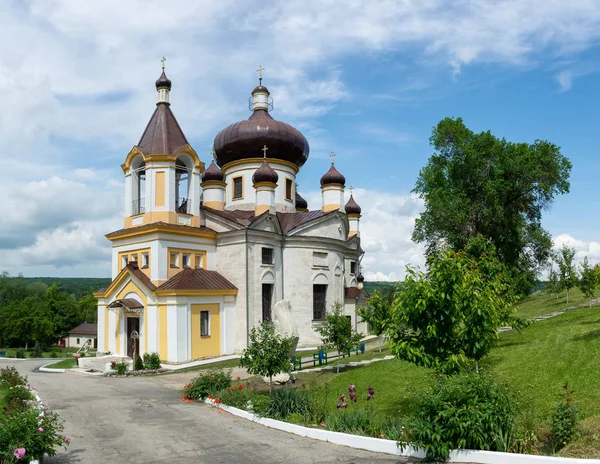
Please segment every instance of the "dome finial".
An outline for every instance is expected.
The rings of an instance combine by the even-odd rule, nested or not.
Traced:
[[[166,58],[163,56],[161,60],[162,72],[159,78],[155,84],[158,94],[158,99],[157,104],[162,103],[169,104],[169,93],[172,87],[171,79],[168,79],[165,73],[165,64]]]
[[[265,160],[267,156],[267,152],[268,148],[267,145],[264,145],[262,150],[263,152],[264,158]]]
[[[163,71],[165,68],[165,64],[166,58],[163,56],[161,60],[162,67]]]
[[[263,65],[259,65],[257,71],[259,74],[259,86],[262,86],[262,77],[263,79],[262,73],[265,69],[265,68],[261,66]]]
[[[333,152],[331,152],[330,156],[332,165],[334,165],[334,161],[336,154]]]
[[[211,154],[212,159],[213,163],[215,160],[215,156],[216,154],[214,150],[215,149],[211,150],[210,154]]]

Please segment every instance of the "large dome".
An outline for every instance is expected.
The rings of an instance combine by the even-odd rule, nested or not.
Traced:
[[[230,162],[250,158],[263,158],[263,146],[267,146],[267,158],[272,159],[277,159],[290,162],[300,167],[307,161],[309,154],[309,145],[302,133],[290,125],[272,118],[268,111],[269,107],[268,100],[269,91],[265,87],[260,86],[253,91],[254,105],[254,112],[248,119],[233,124],[220,131],[215,138],[214,143],[215,159],[217,163],[221,167]]]

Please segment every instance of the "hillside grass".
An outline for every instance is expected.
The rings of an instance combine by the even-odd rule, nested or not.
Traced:
[[[68,358],[70,359],[65,359],[50,365],[44,367],[51,369],[68,369],[73,368],[78,366],[77,362],[75,358]]]
[[[537,317],[573,306],[584,304],[588,302],[579,289],[574,289],[569,292],[569,302],[566,301],[566,291],[556,295],[550,295],[546,293],[538,292],[520,301],[517,307],[517,316],[526,319],[533,319]]]

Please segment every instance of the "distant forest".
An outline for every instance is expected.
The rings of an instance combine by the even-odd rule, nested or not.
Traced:
[[[59,290],[64,291],[72,295],[78,299],[91,292],[107,287],[111,282],[111,278],[66,278],[44,277],[25,277],[24,279],[29,283],[41,282],[49,286],[56,284]]]

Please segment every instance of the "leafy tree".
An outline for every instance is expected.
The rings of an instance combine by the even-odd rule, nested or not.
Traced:
[[[247,349],[245,349],[240,359],[240,366],[247,368],[248,372],[254,375],[258,375],[269,378],[270,391],[272,394],[272,377],[277,374],[289,371],[292,343],[290,339],[284,338],[276,332],[273,323],[269,321],[263,321],[259,327],[253,327],[250,334],[250,342]]]
[[[93,294],[89,293],[81,297],[77,302],[78,313],[78,317],[79,323],[87,322],[90,323],[97,323],[98,306],[98,302],[96,297]]]
[[[392,318],[388,331],[392,352],[398,357],[418,365],[434,368],[443,373],[450,374],[457,372],[466,361],[473,359],[476,363],[487,355],[498,339],[498,328],[503,325],[510,325],[516,328],[522,327],[525,323],[516,317],[514,305],[516,298],[510,286],[511,278],[507,268],[497,258],[494,246],[481,236],[468,242],[465,250],[455,251],[447,246],[430,259],[428,272],[424,273],[414,268],[408,268],[404,286],[395,299]]]
[[[556,260],[559,270],[559,277],[561,288],[566,290],[566,303],[569,304],[569,292],[578,285],[578,278],[575,263],[574,264],[575,249],[571,248],[564,244],[556,255]]]
[[[532,287],[539,271],[550,255],[552,244],[550,235],[541,225],[542,210],[548,208],[555,195],[568,193],[570,185],[568,181],[572,164],[560,152],[559,147],[546,141],[537,140],[533,144],[508,142],[493,135],[489,132],[475,133],[466,127],[461,118],[445,118],[434,128],[430,141],[435,150],[428,163],[420,172],[414,190],[425,202],[425,210],[416,221],[412,237],[415,242],[426,244],[428,256],[434,255],[447,245],[456,251],[464,248],[470,238],[481,235],[490,240],[496,246],[498,259],[507,266],[520,293],[525,293]]]
[[[331,311],[326,312],[325,319],[322,325],[314,328],[321,335],[322,341],[322,350],[334,349],[338,352],[337,373],[339,373],[341,353],[345,352],[355,347],[362,339],[363,335],[356,332],[352,327],[350,318],[345,315],[343,311],[343,305],[339,302],[335,302]]]
[[[580,271],[579,288],[588,300],[590,308],[599,282],[599,276],[597,268],[591,267],[588,261],[588,257],[586,255],[583,262],[580,265]]]
[[[546,291],[551,295],[556,294],[558,299],[558,295],[561,290],[561,286],[560,279],[558,274],[552,265],[550,268],[547,285],[546,286]]]
[[[371,332],[377,335],[383,334],[388,321],[390,320],[394,294],[394,287],[389,287],[381,290],[375,290],[365,305],[358,308],[358,314],[369,326]]]
[[[60,290],[56,284],[53,284],[46,293],[46,304],[48,309],[53,316],[54,322],[54,330],[57,338],[66,336],[71,329],[83,322],[78,316],[78,311],[77,302],[74,297],[66,292]]]

